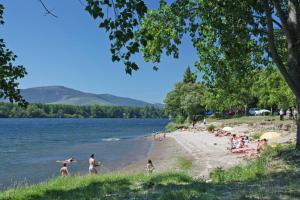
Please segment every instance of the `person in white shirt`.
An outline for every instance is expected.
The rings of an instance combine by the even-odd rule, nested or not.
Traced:
[[[280,109],[279,113],[280,117],[281,122],[284,118],[284,114],[283,109]]]

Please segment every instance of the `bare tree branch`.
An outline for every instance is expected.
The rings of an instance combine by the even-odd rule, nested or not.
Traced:
[[[42,0],[38,0],[42,5],[46,12],[45,15],[49,15],[48,14],[56,18],[58,18],[57,14],[56,16],[52,11],[55,9],[49,10]]]

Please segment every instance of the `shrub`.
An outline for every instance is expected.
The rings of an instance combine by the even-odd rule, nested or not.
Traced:
[[[165,131],[170,132],[174,131],[178,129],[178,124],[173,122],[170,122],[170,124],[169,122],[165,128]]]
[[[216,126],[212,124],[208,126],[207,129],[209,132],[213,132],[216,128]]]
[[[176,117],[175,122],[175,123],[180,124],[186,123],[184,122],[188,119],[187,118],[181,115],[180,115]]]
[[[260,138],[262,134],[263,133],[257,132],[251,135],[251,137],[255,140]]]

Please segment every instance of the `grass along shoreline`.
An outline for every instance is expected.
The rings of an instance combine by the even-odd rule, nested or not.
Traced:
[[[218,169],[211,173],[211,181],[207,182],[203,180],[196,180],[187,175],[185,171],[191,163],[185,160],[178,161],[182,163],[182,169],[178,172],[155,173],[152,175],[140,174],[130,175],[123,173],[112,173],[103,175],[93,176],[88,175],[82,176],[60,177],[32,186],[11,189],[0,193],[0,199],[27,199],[31,200],[36,199],[112,199],[116,200],[123,199],[170,199],[174,200],[205,199],[300,199],[300,193],[298,189],[300,186],[300,152],[294,150],[294,145],[280,145],[274,148],[270,148],[265,151],[259,159],[251,160],[247,164],[226,170]]]

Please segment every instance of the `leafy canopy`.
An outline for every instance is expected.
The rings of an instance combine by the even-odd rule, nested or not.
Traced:
[[[20,92],[18,88],[19,82],[18,84],[18,79],[23,77],[27,74],[24,67],[20,65],[16,66],[13,65],[13,63],[17,57],[12,51],[7,48],[4,40],[0,38],[0,99],[3,98],[8,98],[10,102],[17,102],[21,105],[26,105],[25,101],[20,94]],[[3,16],[4,8],[2,4],[0,4],[0,25],[4,24]]]

